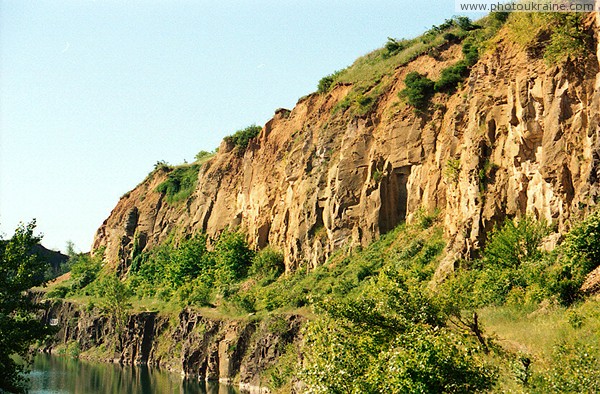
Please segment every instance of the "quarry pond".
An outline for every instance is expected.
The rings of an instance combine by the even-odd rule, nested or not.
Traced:
[[[188,380],[181,379],[181,375],[143,366],[121,366],[112,364],[96,363],[79,360],[63,356],[56,356],[45,354],[40,354],[35,357],[29,376],[30,382],[30,394],[104,393],[124,393],[133,394],[142,393],[147,394],[151,393],[230,394],[240,394],[239,390],[231,386],[215,383],[205,383],[204,381]]]

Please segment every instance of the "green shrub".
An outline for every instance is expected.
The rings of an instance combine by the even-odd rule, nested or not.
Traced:
[[[355,298],[342,300],[330,299],[320,305],[319,317],[307,324],[304,330],[304,367],[302,378],[311,392],[318,393],[348,392],[385,393],[417,392],[421,393],[448,392],[476,392],[491,389],[495,379],[494,371],[482,363],[477,356],[477,347],[466,337],[445,328],[445,318],[439,306],[420,288],[409,285],[403,275],[392,271],[385,271],[373,280]]]
[[[340,74],[343,70],[338,70],[333,73],[326,76],[321,79],[318,84],[317,91],[319,93],[325,93],[329,91],[336,79]]]
[[[214,251],[216,271],[215,276],[219,284],[223,285],[234,282],[246,276],[253,259],[254,253],[248,246],[242,233],[229,231],[225,230],[220,236],[216,243]]]
[[[187,282],[199,276],[202,272],[207,270],[213,264],[207,252],[206,246],[207,242],[206,236],[202,234],[198,234],[186,240],[183,240],[177,248],[171,251],[169,258],[169,263],[165,273],[169,281],[173,286],[178,287]]]
[[[600,264],[600,210],[588,216],[583,222],[582,222],[571,230],[567,235],[565,239],[565,250],[568,256],[578,261],[585,274],[589,273]]]
[[[250,275],[260,278],[272,278],[274,279],[281,275],[285,270],[284,257],[282,253],[270,247],[267,247],[255,254],[252,260],[252,264],[249,271]]]
[[[215,154],[204,150],[202,150],[196,154],[195,159],[196,161],[203,162],[210,158],[211,157]]]
[[[206,281],[201,278],[196,278],[182,284],[177,291],[177,296],[180,303],[183,307],[191,305],[202,307],[210,305],[210,299],[211,289]]]
[[[386,51],[384,54],[384,56],[390,57],[406,49],[407,45],[407,41],[405,40],[399,40],[389,37],[384,47]]]
[[[456,42],[460,39],[456,34],[448,32],[443,35],[444,40],[448,41],[449,42]]]
[[[262,127],[253,124],[243,129],[237,130],[233,135],[225,137],[225,140],[231,143],[236,147],[243,151],[248,147],[249,141],[257,136],[262,131]]]
[[[75,290],[83,289],[96,279],[101,268],[103,251],[99,251],[92,256],[88,253],[83,254],[74,254],[70,256],[69,263],[71,267],[71,278],[73,282],[72,289]]]
[[[555,27],[551,35],[550,40],[544,51],[544,58],[548,64],[554,64],[562,62],[569,58],[576,58],[584,56],[588,51],[586,41],[588,36],[585,30],[583,18],[580,13],[558,13],[553,16]]]
[[[506,268],[518,268],[526,261],[536,260],[542,257],[539,249],[542,239],[549,233],[549,229],[545,222],[537,220],[529,216],[527,216],[518,220],[516,224],[513,220],[506,220],[502,226],[495,229],[489,236],[483,257],[485,264],[489,264],[497,267]]]
[[[46,293],[46,298],[57,298],[61,299],[66,297],[65,296],[69,293],[70,288],[69,287],[60,285],[61,286],[57,286],[51,290]]]
[[[399,94],[401,98],[405,98],[407,100],[408,104],[418,110],[425,110],[429,105],[429,101],[434,92],[434,82],[425,76],[415,71],[408,74],[405,79],[406,88],[402,90]]]
[[[478,27],[472,23],[471,19],[465,16],[459,16],[454,18],[455,22],[456,25],[461,29],[465,31],[469,31],[474,30]]]
[[[165,195],[167,203],[174,203],[186,200],[193,192],[196,187],[199,171],[201,167],[199,164],[194,164],[190,165],[185,165],[174,168],[168,175],[166,180],[157,186],[156,191]]]
[[[476,64],[479,58],[479,51],[477,46],[472,42],[468,41],[463,44],[462,50],[464,58],[465,64],[467,67],[471,67]]]
[[[465,78],[469,74],[469,70],[467,66],[465,61],[461,61],[456,64],[452,66],[446,68],[442,70],[439,80],[435,82],[434,88],[436,92],[442,92],[451,93],[455,91],[457,87]]]

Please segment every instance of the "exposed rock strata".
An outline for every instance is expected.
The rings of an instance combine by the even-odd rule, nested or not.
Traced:
[[[265,382],[261,380],[261,373],[274,364],[288,344],[295,343],[300,339],[299,332],[304,319],[295,315],[274,317],[262,321],[209,319],[186,309],[176,316],[161,315],[155,312],[142,312],[129,316],[123,336],[121,350],[116,346],[114,329],[109,319],[93,311],[87,311],[71,302],[56,303],[47,309],[44,316],[45,322],[57,324],[60,329],[54,342],[45,350],[50,351],[58,345],[77,341],[84,352],[93,348],[116,349],[114,353],[103,355],[101,361],[115,362],[126,365],[136,365],[145,364],[181,373],[189,377],[237,384],[255,392],[266,391]]]
[[[120,201],[96,235],[93,248],[106,247],[107,260],[126,269],[133,253],[156,246],[173,230],[187,233],[201,230],[213,236],[227,226],[243,228],[253,246],[273,245],[284,251],[288,272],[305,263],[309,268],[318,266],[334,249],[364,245],[404,220],[410,220],[419,209],[442,211],[449,246],[448,257],[437,272],[439,276],[450,270],[456,257],[468,257],[480,247],[487,231],[504,218],[529,214],[556,225],[557,232],[566,232],[572,219],[580,216],[597,203],[600,168],[599,129],[600,77],[597,57],[552,67],[501,37],[495,48],[484,54],[461,89],[451,96],[436,95],[430,113],[418,116],[397,98],[407,72],[424,70],[434,80],[442,69],[462,58],[459,45],[444,48],[436,59],[423,55],[382,81],[383,91],[371,112],[362,116],[354,116],[351,109],[334,110],[353,87],[340,84],[327,94],[313,94],[300,100],[292,111],[279,110],[243,153],[224,142],[216,156],[200,170],[196,192],[184,203],[169,206],[155,189],[167,174],[158,170]]]

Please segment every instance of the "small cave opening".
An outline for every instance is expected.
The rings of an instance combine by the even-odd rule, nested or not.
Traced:
[[[386,174],[381,180],[379,191],[380,191],[381,206],[379,213],[379,228],[380,234],[384,234],[395,228],[399,224],[406,220],[408,191],[407,190],[407,184],[410,173],[410,166],[406,166],[393,169]]]

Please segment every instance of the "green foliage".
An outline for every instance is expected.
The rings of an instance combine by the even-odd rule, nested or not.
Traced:
[[[284,258],[283,253],[274,249],[271,247],[267,247],[257,253],[252,260],[252,264],[248,273],[256,278],[274,280],[278,277],[285,271]]]
[[[279,390],[288,389],[283,392],[293,392],[289,386],[292,380],[300,366],[298,351],[298,347],[291,343],[286,345],[283,352],[278,359],[276,364],[266,370],[264,374],[268,377],[269,387],[273,389],[281,389]]]
[[[483,260],[484,264],[502,268],[518,268],[527,261],[535,261],[541,258],[542,253],[539,249],[542,239],[549,234],[549,228],[543,221],[539,221],[529,216],[527,216],[516,221],[510,220],[506,220],[502,227],[498,227],[490,234],[484,253]]]
[[[72,282],[71,291],[76,291],[84,288],[94,281],[98,276],[101,269],[102,263],[103,250],[98,250],[93,256],[89,253],[76,253],[70,250],[69,257],[69,261],[68,263],[71,268],[71,276]]]
[[[592,346],[585,343],[572,343],[564,342],[556,345],[551,358],[552,362],[550,368],[536,376],[533,385],[536,392],[542,393],[594,393],[600,391],[600,376],[598,367],[600,360],[597,346]]]
[[[536,305],[552,294],[551,285],[552,280],[549,268],[555,261],[554,254],[545,254],[539,249],[543,238],[550,232],[547,225],[530,217],[525,217],[515,222],[507,219],[502,226],[496,228],[489,236],[482,258],[471,263],[468,270],[461,270],[456,277],[448,281],[443,287],[448,296],[464,307],[480,307],[488,305],[503,305],[509,303],[524,305]]]
[[[554,64],[563,62],[569,58],[578,58],[583,56],[588,52],[586,42],[588,36],[584,29],[583,17],[581,13],[561,13],[554,16],[554,22],[556,26],[552,32],[549,42],[544,51],[544,58],[548,64]]]
[[[509,12],[492,12],[491,11],[490,16],[493,20],[497,22],[504,23],[507,21],[510,14]]]
[[[457,300],[465,307],[480,307],[490,305],[503,305],[507,304],[535,306],[545,299],[555,299],[563,305],[571,305],[581,297],[580,288],[587,274],[597,267],[600,256],[599,240],[600,228],[600,213],[596,212],[577,225],[567,234],[563,243],[554,252],[545,252],[540,249],[542,239],[549,233],[550,229],[546,224],[529,217],[522,218],[517,222],[508,220],[490,234],[481,259],[471,262],[453,278],[444,284],[445,291]]]
[[[242,233],[236,232],[224,231],[220,236],[215,246],[215,255],[216,271],[215,275],[217,284],[223,286],[241,279],[246,276],[253,259],[254,253],[248,246]]]
[[[118,278],[116,274],[111,274],[101,279],[99,286],[99,296],[103,298],[103,309],[108,315],[113,325],[115,333],[118,339],[118,346],[117,350],[122,350],[124,345],[123,340],[123,336],[128,317],[128,312],[131,307],[129,300],[131,293],[125,284]]]
[[[154,168],[155,171],[168,171],[172,170],[173,166],[172,166],[165,161],[164,160],[160,160],[155,163]]]
[[[371,281],[356,298],[345,300],[328,299],[320,304],[321,312],[317,320],[309,322],[304,330],[305,344],[305,366],[302,376],[310,392],[319,393],[436,392],[480,392],[491,388],[494,381],[494,371],[482,363],[477,354],[477,347],[466,338],[444,328],[444,316],[440,308],[422,289],[408,283],[406,278],[394,271],[381,271],[377,279]]]
[[[28,351],[34,341],[42,339],[51,332],[50,328],[44,325],[35,314],[39,308],[25,292],[31,288],[42,284],[48,265],[39,255],[32,252],[35,246],[39,245],[40,237],[34,235],[35,221],[26,225],[21,224],[10,239],[6,240],[0,239],[0,391],[17,392],[25,392],[26,380],[22,374],[25,370],[25,365],[17,364],[12,357],[16,355],[29,362]]]
[[[402,51],[407,48],[408,44],[409,43],[405,40],[399,40],[389,37],[388,36],[388,40],[386,43],[384,47],[387,52],[383,56],[389,57],[394,55]]]
[[[479,59],[479,51],[477,45],[470,41],[467,41],[463,44],[462,51],[464,57],[465,67],[471,67],[476,64]]]
[[[434,88],[436,92],[453,93],[457,87],[464,79],[469,74],[469,70],[467,66],[465,61],[460,61],[454,65],[446,68],[442,70],[440,77],[435,83]]]
[[[567,234],[564,245],[566,254],[570,259],[577,260],[585,275],[590,272],[600,264],[600,210],[588,216],[583,222],[576,226]]]
[[[454,18],[456,25],[461,29],[465,31],[470,31],[475,29],[479,27],[473,24],[469,17],[463,16],[458,16]]]
[[[407,100],[408,104],[418,110],[424,110],[428,107],[430,98],[433,96],[435,83],[425,76],[415,71],[408,74],[405,78],[405,82],[406,88],[402,90],[399,94],[401,98],[405,98]]]
[[[214,153],[203,150],[202,150],[196,154],[195,158],[196,162],[200,162],[202,163],[214,156]]]
[[[451,158],[450,160],[449,158],[444,169],[444,175],[453,183],[457,183],[459,178],[461,167],[459,158]]]
[[[186,200],[192,193],[195,189],[199,171],[202,165],[198,164],[194,164],[190,165],[183,165],[172,169],[168,175],[166,180],[157,186],[156,191],[165,195],[167,203],[175,203]]]
[[[262,127],[253,124],[243,129],[236,131],[233,135],[225,137],[225,140],[231,143],[242,151],[246,149],[248,145],[250,140],[254,138],[262,131]]]
[[[225,231],[214,241],[214,250],[210,251],[206,247],[210,242],[204,234],[198,234],[185,239],[181,239],[177,242],[173,239],[155,248],[151,251],[140,254],[133,260],[127,284],[137,297],[155,297],[167,301],[174,299],[181,305],[210,306],[214,290],[224,291],[247,275],[253,256],[253,251],[249,249],[244,237],[241,233]]]
[[[584,13],[512,13],[509,17],[507,23],[513,39],[518,43],[535,51],[540,45],[543,50],[542,54],[548,65],[562,63],[570,58],[581,58],[590,52],[588,40],[589,35],[585,30]]]
[[[327,93],[333,85],[334,82],[336,78],[342,71],[343,70],[338,70],[333,73],[326,76],[321,79],[318,84],[317,91],[319,93]]]

